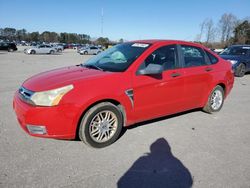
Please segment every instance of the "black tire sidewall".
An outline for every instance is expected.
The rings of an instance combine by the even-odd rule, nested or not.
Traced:
[[[105,147],[115,142],[119,136],[121,132],[123,124],[123,121],[122,114],[117,107],[113,105],[106,104],[104,105],[99,107],[93,110],[92,109],[92,108],[84,115],[81,121],[79,132],[79,136],[82,141],[91,146],[96,148],[100,148]],[[117,129],[115,133],[111,139],[107,141],[102,143],[98,143],[94,141],[91,137],[89,133],[89,126],[91,121],[97,113],[98,113],[105,110],[108,110],[114,113],[116,116],[118,120],[118,125]]]

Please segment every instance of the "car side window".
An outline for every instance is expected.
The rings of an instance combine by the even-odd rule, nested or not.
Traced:
[[[147,57],[144,62],[142,66],[142,67],[146,67],[150,64],[159,64],[163,66],[164,70],[168,70],[173,69],[177,67],[177,49],[176,45],[169,45],[167,46],[161,47],[156,50]]]
[[[184,67],[193,67],[198,66],[207,65],[207,64],[204,51],[200,48],[192,46],[182,45],[181,44],[182,53],[183,51],[184,61]]]
[[[215,56],[210,53],[206,51],[207,57],[208,55],[208,59],[210,62],[210,64],[215,64],[219,61],[218,60]]]

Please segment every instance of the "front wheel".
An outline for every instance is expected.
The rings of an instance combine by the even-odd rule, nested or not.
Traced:
[[[123,124],[123,117],[121,112],[118,107],[111,103],[107,102],[103,102],[98,104],[87,111],[83,117],[80,124],[79,132],[79,136],[82,141],[91,146],[96,148],[100,148],[105,147],[115,142],[118,138],[121,132]]]
[[[56,51],[52,50],[51,49],[50,54],[54,54],[55,52]]]
[[[212,91],[210,94],[210,95],[206,104],[203,108],[203,112],[204,111],[208,113],[211,113],[220,111],[223,105],[224,101],[224,89],[219,85],[217,85]]]

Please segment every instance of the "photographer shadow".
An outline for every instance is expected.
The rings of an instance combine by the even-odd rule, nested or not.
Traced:
[[[168,188],[168,187],[172,188],[176,187],[181,188],[187,188],[192,187],[193,181],[191,174],[187,168],[174,156],[172,154],[171,149],[168,143],[164,138],[160,138],[153,143],[150,147],[150,153],[146,153],[145,155],[140,157],[131,167],[119,180],[117,184],[117,188],[139,188],[137,187],[144,188],[152,188],[150,187],[159,188]]]

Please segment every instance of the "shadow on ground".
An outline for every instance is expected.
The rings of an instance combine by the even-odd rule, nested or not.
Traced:
[[[187,168],[172,154],[171,149],[168,143],[164,138],[160,138],[153,143],[150,147],[150,153],[147,153],[139,158],[135,162],[131,167],[119,180],[117,184],[117,188],[139,188],[137,187],[144,188],[152,188],[150,187],[159,188],[176,188],[174,187],[183,188],[187,188],[192,187],[193,182],[191,174]]]

